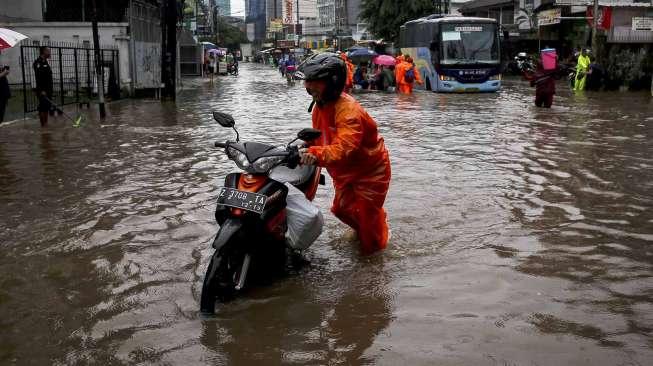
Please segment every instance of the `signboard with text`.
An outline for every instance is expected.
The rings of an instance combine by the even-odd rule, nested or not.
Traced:
[[[653,31],[653,17],[633,17],[632,20],[632,30],[635,31]]]
[[[561,22],[560,18],[562,14],[561,7],[553,9],[542,11],[537,14],[538,26],[544,26],[558,24]]]
[[[271,19],[269,25],[269,31],[270,33],[281,32],[283,29],[283,24],[282,19]]]

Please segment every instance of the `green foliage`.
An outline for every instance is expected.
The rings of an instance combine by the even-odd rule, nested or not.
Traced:
[[[195,14],[196,7],[201,13],[203,4],[202,0],[186,0],[182,1],[180,0],[176,0],[183,5],[183,11],[184,17],[191,16]]]
[[[435,13],[435,6],[433,0],[363,0],[361,7],[361,11],[360,18],[368,24],[368,30],[377,37],[390,41],[397,41],[399,34],[399,28],[407,21],[415,19]]]
[[[250,43],[246,36],[246,34],[236,27],[227,24],[221,19],[218,23],[218,46],[231,49],[238,49],[241,43]],[[207,37],[200,37],[200,41],[206,41],[216,43],[216,36],[209,36]]]
[[[646,72],[647,66],[647,51],[643,48],[638,50],[626,49],[614,50],[609,54],[607,65],[607,69],[608,73],[612,79],[621,83],[621,85],[632,88],[636,88],[637,84],[641,83],[642,79],[648,79],[648,76]]]

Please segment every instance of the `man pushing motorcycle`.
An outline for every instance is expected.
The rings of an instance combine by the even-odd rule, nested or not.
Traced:
[[[322,136],[309,144],[307,148],[300,150],[301,163],[307,165],[316,165],[326,168],[333,180],[335,189],[335,197],[331,211],[336,217],[349,226],[357,233],[363,254],[370,254],[386,248],[389,238],[389,231],[386,212],[383,207],[389,187],[391,176],[389,155],[376,123],[354,98],[343,92],[347,76],[347,67],[341,58],[331,53],[323,53],[309,59],[300,66],[300,71],[303,75],[307,92],[314,98],[311,106],[313,127],[322,131]]]

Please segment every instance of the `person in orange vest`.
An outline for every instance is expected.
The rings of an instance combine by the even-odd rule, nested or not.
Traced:
[[[300,70],[304,76],[306,90],[314,98],[311,106],[313,127],[322,131],[322,136],[310,143],[308,148],[300,149],[301,163],[305,165],[317,165],[326,168],[333,180],[335,191],[335,196],[331,210],[335,216],[357,233],[360,243],[360,249],[363,254],[370,254],[386,248],[389,238],[389,231],[386,212],[383,207],[390,184],[391,174],[389,154],[379,133],[377,124],[353,97],[343,92],[347,76],[347,67],[344,61],[333,53],[322,53],[303,63]]]
[[[411,94],[412,92],[414,83],[416,82],[421,85],[423,84],[419,71],[414,64],[413,59],[409,56],[404,56],[405,60],[398,65],[395,70],[396,76],[396,80],[398,92],[404,94]]]
[[[347,73],[344,91],[349,94],[353,88],[353,84],[354,66],[349,59],[346,54],[346,53],[343,52],[339,54],[341,58],[345,63],[347,69]]]

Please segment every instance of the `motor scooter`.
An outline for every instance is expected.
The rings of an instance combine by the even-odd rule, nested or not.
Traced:
[[[288,224],[286,212],[289,184],[300,190],[308,200],[313,201],[319,184],[325,185],[325,179],[319,167],[300,165],[299,149],[302,145],[298,141],[310,142],[322,136],[320,130],[309,128],[302,129],[294,140],[282,147],[251,141],[241,142],[233,117],[222,112],[213,112],[214,119],[223,127],[234,129],[237,141],[215,142],[215,147],[221,148],[230,160],[234,162],[242,171],[228,174],[218,196],[215,217],[220,228],[212,244],[214,252],[207,268],[202,287],[200,307],[203,314],[214,314],[216,300],[227,301],[231,299],[249,283],[249,279],[269,279],[276,273],[282,273],[285,269],[289,253],[289,248],[286,235]]]
[[[296,76],[297,68],[295,65],[290,65],[286,67],[286,74],[287,84],[293,86],[295,85]]]
[[[521,75],[525,73],[534,73],[536,70],[536,61],[525,52],[520,52],[514,57],[513,61],[510,62],[508,66],[508,70],[515,75]]]
[[[235,63],[232,63],[228,64],[227,69],[227,73],[230,75],[234,76],[238,76],[239,72],[239,68],[237,63],[233,62]]]

